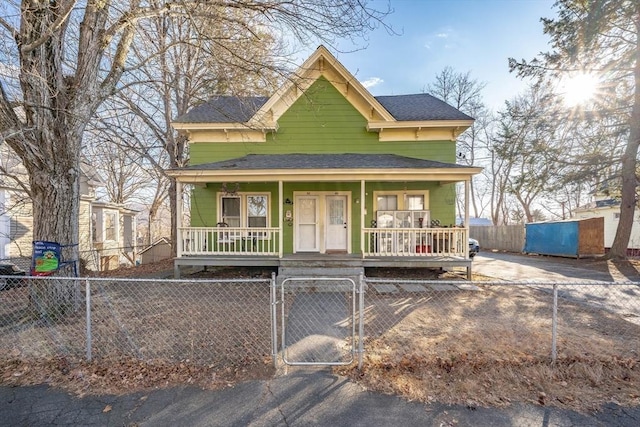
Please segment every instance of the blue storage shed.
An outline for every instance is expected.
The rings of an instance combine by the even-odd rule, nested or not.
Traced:
[[[549,255],[571,257],[596,256],[604,254],[604,217],[584,219],[577,219],[562,221],[542,222],[525,224],[525,244],[523,252],[544,255]]]

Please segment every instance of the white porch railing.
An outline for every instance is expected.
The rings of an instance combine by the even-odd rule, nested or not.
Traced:
[[[451,256],[468,258],[468,228],[391,228],[387,229],[379,228],[368,228],[363,230],[365,243],[364,252],[365,257],[405,256],[442,257]]]
[[[179,246],[177,252],[178,257],[190,255],[263,255],[278,256],[280,252],[279,243],[280,228],[218,227],[182,227],[177,229]]]
[[[468,257],[468,228],[395,228],[391,229],[375,228],[365,228],[364,233],[364,257],[397,257],[401,256],[414,257]],[[180,227],[178,231],[178,257],[192,255],[253,255],[280,256],[279,237],[280,229],[275,227],[267,228],[227,227]]]

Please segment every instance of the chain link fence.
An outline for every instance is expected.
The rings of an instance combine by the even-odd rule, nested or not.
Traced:
[[[353,279],[345,278],[328,278],[288,278],[282,281],[275,294],[277,311],[281,316],[274,333],[275,355],[281,349],[282,361],[289,365],[348,365],[355,360],[355,355],[360,352],[356,347],[356,327],[359,322],[356,318],[359,288]]]
[[[271,335],[270,279],[224,279],[181,281],[167,280],[38,278],[26,277],[0,292],[0,354],[26,358],[43,358],[55,356],[65,356],[71,360],[134,357],[145,361],[160,360],[215,366],[260,363],[272,356]]]
[[[578,359],[597,354],[599,358],[640,359],[640,283],[555,283],[431,281],[380,279],[366,279],[368,287],[364,308],[365,351],[370,359],[402,357],[405,349],[411,348],[411,353],[447,364],[456,362],[452,358],[464,358],[481,360],[538,359]]]
[[[639,360],[640,356],[640,283],[528,283],[398,280],[383,278],[364,279],[364,294],[343,279],[329,293],[321,285],[292,283],[286,292],[275,286],[275,279],[141,280],[125,279],[5,277],[0,278],[6,285],[0,292],[0,356],[12,358],[42,358],[62,356],[75,360],[133,357],[143,360],[187,361],[208,366],[261,363],[288,349],[290,359],[300,362],[348,361],[363,347],[368,360],[387,358],[397,359],[408,353],[438,360],[445,364],[454,363],[452,357],[504,360],[517,357],[577,359],[596,352],[604,357]],[[340,351],[329,357],[320,346],[295,346],[299,342],[328,335],[331,349]]]

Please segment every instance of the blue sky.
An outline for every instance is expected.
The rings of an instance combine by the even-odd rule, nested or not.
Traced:
[[[554,0],[391,0],[391,7],[396,10],[387,20],[400,35],[390,35],[382,28],[370,34],[367,48],[355,52],[335,53],[339,60],[362,82],[378,82],[367,87],[375,95],[387,95],[417,93],[423,92],[426,84],[434,81],[435,76],[448,65],[458,72],[471,72],[471,76],[486,83],[484,98],[487,105],[495,110],[500,109],[504,102],[525,89],[526,84],[508,70],[508,57],[531,59],[539,52],[548,50],[548,37],[542,33],[541,17],[555,18]],[[338,46],[345,51],[352,48],[347,41]],[[387,1],[378,1],[382,6]]]

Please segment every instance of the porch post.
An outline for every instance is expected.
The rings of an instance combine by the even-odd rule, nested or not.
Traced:
[[[360,232],[361,236],[360,239],[360,243],[361,257],[364,258],[365,250],[365,234],[364,230],[365,226],[366,206],[365,199],[365,180],[361,180],[360,202],[361,220]]]
[[[469,215],[470,207],[469,209],[470,197],[470,178],[465,181],[465,215],[464,222],[467,236],[466,237],[468,241],[469,235],[469,221],[470,213]],[[468,252],[469,249],[467,240],[463,245],[465,249],[465,258],[468,258],[469,253]]]
[[[284,230],[283,223],[284,220],[283,215],[283,181],[279,180],[278,183],[278,217],[279,221],[278,224],[279,231],[278,236],[279,258],[283,258],[283,228]]]
[[[467,180],[465,180],[465,225],[468,229],[469,224],[470,210],[469,206],[470,200],[470,182],[467,178]]]
[[[177,250],[177,257],[181,257],[183,248],[182,247],[182,232],[181,228],[183,225],[183,200],[182,196],[183,186],[182,182],[176,179],[176,236],[177,242],[175,242]]]

